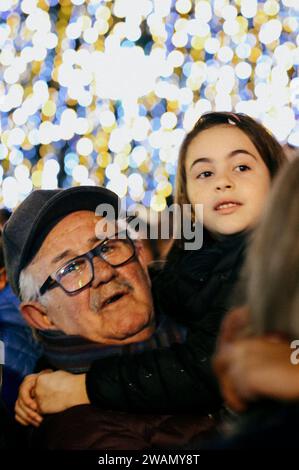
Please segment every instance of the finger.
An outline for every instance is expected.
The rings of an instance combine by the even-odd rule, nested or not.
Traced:
[[[224,344],[233,342],[239,335],[242,330],[249,325],[249,311],[247,306],[242,306],[244,307],[239,307],[232,310],[225,316],[221,326],[220,333],[218,340],[218,347],[220,347]]]
[[[15,420],[19,423],[24,426],[28,426],[31,425],[35,427],[39,427],[41,423],[42,422],[30,422],[27,420],[22,419],[19,415],[15,415]]]
[[[234,345],[230,345],[226,344],[228,345],[222,345],[220,349],[215,353],[212,359],[212,365],[215,372],[218,377],[221,377],[226,371],[230,365],[231,364],[232,356],[233,352],[234,354]]]
[[[24,420],[17,414],[15,414],[15,420],[20,424],[24,426],[27,426],[31,424],[32,423],[28,423],[30,422]]]
[[[31,408],[24,407],[24,405],[20,402],[19,401],[16,403],[15,410],[16,414],[22,417],[22,419],[26,419],[36,421],[34,420],[38,420],[37,415],[36,417],[30,409]]]
[[[34,400],[35,392],[34,390],[35,384],[29,383],[25,384],[25,383],[21,385],[19,392],[19,397],[24,403],[27,406],[34,410],[38,409],[37,408],[37,405],[35,399]]]
[[[273,343],[279,344],[283,344],[285,343],[287,339],[285,334],[274,332],[276,333],[272,333],[265,336],[265,340],[270,342]],[[288,343],[289,345],[289,342]]]
[[[42,418],[42,416],[38,413],[32,410],[23,404],[21,400],[17,400],[15,408],[16,413],[21,414],[23,418],[28,415],[28,419],[32,420],[36,422],[40,422]]]
[[[53,369],[45,369],[38,374],[39,375],[48,374],[53,372]]]
[[[29,415],[26,411],[27,410],[22,409],[22,407],[16,405],[15,410],[15,417],[18,422],[23,425],[30,425],[37,426],[41,423],[42,419],[41,417],[34,418]]]
[[[221,389],[224,400],[229,407],[236,412],[240,413],[245,411],[247,407],[247,403],[241,399],[234,388],[229,381],[225,380],[223,380],[221,384]]]

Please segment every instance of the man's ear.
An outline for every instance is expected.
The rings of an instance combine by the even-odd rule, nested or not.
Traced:
[[[20,305],[20,310],[24,319],[31,327],[42,330],[50,329],[55,330],[56,328],[47,315],[47,309],[37,301],[31,301],[29,302],[22,302]]]

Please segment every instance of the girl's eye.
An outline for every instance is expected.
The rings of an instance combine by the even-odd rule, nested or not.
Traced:
[[[210,177],[213,173],[210,171],[205,171],[201,173],[197,176],[197,179],[202,179]]]
[[[250,170],[250,167],[246,165],[239,165],[235,168],[238,170],[236,171],[243,172]]]

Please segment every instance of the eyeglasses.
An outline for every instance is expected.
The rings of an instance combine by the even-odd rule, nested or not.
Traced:
[[[114,238],[104,240],[91,250],[84,254],[73,258],[56,271],[49,276],[40,289],[40,295],[43,295],[46,291],[54,288],[58,286],[62,288],[66,293],[71,294],[77,293],[94,281],[94,263],[93,258],[97,256],[113,267],[119,267],[131,261],[135,256],[135,248],[134,244],[130,238]]]

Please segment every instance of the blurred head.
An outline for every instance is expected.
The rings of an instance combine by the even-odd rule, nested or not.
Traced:
[[[226,235],[239,232],[253,227],[258,220],[272,179],[284,161],[285,157],[281,146],[266,130],[263,126],[248,116],[238,114],[214,112],[202,116],[193,129],[185,138],[181,147],[178,164],[176,188],[176,202],[181,205],[191,203],[193,208],[193,217],[195,204],[203,204],[204,213],[203,223],[206,229],[212,233]]]
[[[284,168],[275,182],[261,222],[254,236],[253,242],[248,254],[246,266],[247,291],[249,305],[252,316],[252,324],[253,332],[257,334],[276,332],[284,333],[292,337],[299,338],[299,184],[299,160],[295,160]]]

